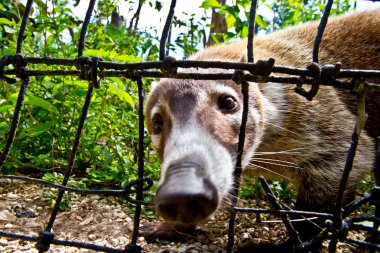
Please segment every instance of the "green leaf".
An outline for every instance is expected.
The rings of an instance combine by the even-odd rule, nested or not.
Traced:
[[[226,18],[227,28],[230,29],[233,27],[234,27],[234,26],[236,22],[236,18],[232,15],[226,15]]]
[[[14,106],[10,105],[3,105],[5,106],[0,106],[0,112],[5,112],[10,110],[14,108]]]
[[[0,5],[0,11],[6,12],[7,10],[1,2]]]
[[[0,122],[0,135],[4,135],[4,134],[8,133],[9,129],[9,127],[7,123],[5,122]]]
[[[28,130],[32,131],[30,133],[31,136],[37,136],[42,134],[48,131],[54,126],[56,122],[54,121],[47,121],[39,125],[38,126]]]
[[[220,7],[220,5],[218,1],[216,0],[205,0],[201,3],[203,4],[199,7],[206,9],[211,8],[216,8]]]
[[[0,18],[0,25],[11,25],[11,21],[5,18]]]
[[[43,1],[41,0],[35,0],[34,2],[36,3],[39,9],[40,12],[41,10],[41,13],[46,13],[47,11],[47,7]]]
[[[268,22],[265,20],[264,20],[262,16],[258,14],[256,14],[256,18],[255,20],[256,22],[261,28],[266,29],[268,25]]]
[[[162,7],[163,7],[161,2],[160,1],[156,1],[155,4],[155,9],[159,11],[161,11]]]
[[[25,101],[25,104],[33,105],[37,106],[54,113],[57,114],[59,114],[59,112],[56,107],[47,101],[38,97],[36,97],[32,95],[27,95],[28,99],[29,100]]]
[[[95,57],[96,56],[101,58],[105,58],[108,59],[110,55],[110,52],[107,52],[101,48],[102,49],[88,49],[84,50],[84,55],[89,56]]]
[[[248,32],[248,26],[243,26],[241,30],[240,32],[239,30],[239,36],[242,38],[246,38],[248,35],[249,30]]]
[[[123,54],[121,55],[116,55],[113,57],[112,58],[117,61],[126,62],[138,62],[142,60],[142,58],[141,57],[137,57],[133,55],[129,55]]]
[[[18,97],[19,92],[18,94],[18,92],[16,93],[11,94],[9,98],[11,102],[11,103],[15,105],[17,101]],[[28,102],[28,98],[26,96],[24,99],[24,103],[27,103]]]
[[[54,35],[50,35],[49,37],[48,35],[47,42],[48,45],[52,45],[54,43],[55,37]]]
[[[24,104],[32,105],[40,107],[46,110],[54,113],[59,115],[59,112],[56,107],[47,101],[41,98],[31,95],[25,95],[24,102]],[[18,97],[18,93],[13,93],[10,97],[10,101],[15,105]]]
[[[128,93],[123,90],[116,87],[112,85],[110,85],[107,90],[107,92],[115,95],[119,97],[119,99],[125,102],[126,102],[133,107],[134,107],[134,102],[132,98]]]

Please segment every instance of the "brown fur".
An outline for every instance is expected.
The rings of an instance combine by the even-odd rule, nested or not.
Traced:
[[[284,100],[281,102],[285,112],[284,130],[269,126],[257,152],[263,152],[289,150],[300,148],[300,154],[293,156],[279,154],[264,157],[274,159],[280,159],[295,163],[304,169],[291,169],[280,166],[260,165],[279,174],[292,178],[299,182],[298,197],[302,199],[301,208],[313,210],[328,210],[333,203],[334,199],[330,198],[332,193],[336,192],[344,164],[345,155],[348,149],[355,123],[355,116],[347,110],[347,106],[336,93],[344,94],[343,100],[352,103],[355,99],[343,91],[337,91],[331,87],[322,86],[316,98],[311,102],[294,93],[294,85],[289,85],[282,89],[280,97]],[[363,12],[331,18],[326,28],[319,52],[319,59],[320,65],[341,62],[343,68],[374,69],[380,70],[380,9],[369,12]],[[286,29],[266,36],[258,37],[254,43],[254,54],[255,60],[274,58],[277,65],[304,67],[312,62],[312,47],[319,22],[312,22],[307,25]],[[347,195],[351,197],[357,183],[361,179],[363,171],[369,170],[372,166],[374,150],[373,141],[364,134],[361,138],[354,169],[348,186]],[[214,59],[239,60],[246,47],[246,40],[210,48],[192,57],[193,60],[210,60]],[[379,133],[380,126],[377,122],[380,117],[379,107],[372,106],[369,119],[371,126],[369,131]],[[247,167],[249,174],[256,175],[277,176],[265,170]],[[274,92],[265,84],[259,84],[263,94]],[[380,96],[373,94],[376,99],[370,99],[370,105],[374,105],[372,100],[379,104]]]

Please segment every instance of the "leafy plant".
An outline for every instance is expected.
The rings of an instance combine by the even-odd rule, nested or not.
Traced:
[[[62,182],[57,178],[66,170],[88,86],[88,81],[68,76],[32,77],[26,96],[15,143],[4,167],[2,173],[25,172],[26,168],[42,173],[47,180]],[[136,83],[124,78],[107,78],[101,81],[101,87],[95,90],[92,99],[73,173],[78,176],[76,187],[90,187],[96,185],[124,185],[137,177],[138,135],[137,105],[138,100]],[[67,6],[73,1],[55,0],[46,6],[39,0],[33,7],[23,46],[23,54],[33,56],[45,56],[61,58],[75,58],[77,54],[77,45],[82,21],[77,18]],[[136,31],[132,36],[125,25],[120,27],[104,24],[104,20],[109,16],[115,6],[116,1],[103,3],[111,8],[98,8],[88,29],[84,54],[88,56],[97,56],[109,61],[128,62],[156,59],[158,52],[158,39],[145,31]],[[10,84],[0,80],[0,146],[4,147],[18,93],[20,83]],[[5,2],[0,10],[7,12],[1,16],[0,23],[3,32],[16,28],[15,32],[0,43],[1,54],[14,54],[17,29],[20,24],[24,6],[14,2]],[[157,179],[159,168],[158,158],[149,146],[150,140],[147,135],[144,141],[145,145],[147,176]],[[54,70],[71,69],[70,67],[54,66],[45,66],[44,70]],[[144,88],[149,91],[151,80],[146,79]]]
[[[295,203],[296,195],[296,190],[293,184],[286,182],[273,180],[268,182],[271,189],[277,198],[278,198],[285,203],[291,204]],[[239,192],[239,197],[245,199],[261,199],[265,198],[266,193],[264,191],[258,179],[244,178],[241,189]]]

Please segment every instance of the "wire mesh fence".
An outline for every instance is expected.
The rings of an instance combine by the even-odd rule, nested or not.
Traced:
[[[343,194],[352,165],[360,133],[359,126],[354,132],[336,202],[335,213],[322,213],[290,210],[279,202],[263,177],[259,179],[274,209],[246,208],[237,207],[237,196],[239,192],[242,169],[242,156],[244,144],[248,110],[248,92],[249,82],[270,82],[296,84],[295,92],[311,101],[318,91],[321,84],[348,90],[355,90],[359,92],[358,107],[363,109],[358,111],[358,121],[365,116],[364,103],[365,92],[380,92],[380,85],[366,82],[365,78],[380,78],[380,70],[342,69],[340,64],[326,65],[321,68],[318,64],[318,52],[333,1],[328,1],[315,38],[313,52],[313,63],[305,68],[297,68],[274,65],[275,59],[254,62],[253,47],[255,16],[257,1],[252,1],[249,24],[249,33],[247,49],[248,63],[204,61],[177,60],[167,55],[165,47],[174,13],[176,1],[172,0],[160,44],[160,61],[133,63],[119,63],[104,61],[98,57],[87,57],[83,55],[87,29],[96,1],[91,0],[83,23],[79,41],[77,58],[69,59],[25,57],[22,53],[24,35],[33,2],[33,0],[28,0],[18,35],[16,55],[4,55],[0,61],[0,78],[11,84],[21,81],[10,130],[7,137],[7,142],[1,153],[0,160],[1,169],[10,152],[16,136],[26,91],[31,77],[46,76],[77,76],[89,82],[75,137],[64,178],[61,184],[55,184],[44,180],[22,176],[0,174],[0,178],[6,178],[31,182],[57,188],[58,192],[50,218],[44,230],[37,236],[32,236],[0,230],[0,236],[35,242],[39,252],[46,252],[51,244],[76,247],[105,252],[143,252],[137,242],[142,205],[152,205],[152,203],[144,201],[144,194],[153,184],[152,180],[144,177],[144,117],[143,112],[144,98],[143,77],[157,78],[166,77],[182,79],[211,80],[232,80],[241,85],[242,93],[244,97],[243,112],[239,138],[237,162],[234,174],[234,188],[231,214],[229,224],[227,252],[232,252],[234,243],[234,231],[237,212],[277,214],[281,217],[290,237],[298,244],[296,252],[306,252],[319,246],[321,241],[325,240],[329,232],[333,232],[330,236],[329,252],[335,252],[338,240],[347,242],[373,252],[380,250],[378,227],[380,220],[378,216],[349,216],[366,203],[374,203],[379,214],[379,187],[375,187],[364,197],[342,211]],[[100,88],[101,80],[108,77],[124,77],[136,82],[138,89],[139,152],[138,159],[138,179],[133,181],[122,190],[86,190],[69,187],[67,185],[73,170],[94,89]],[[63,196],[66,191],[88,194],[99,194],[123,196],[131,203],[135,205],[134,218],[134,226],[129,244],[123,249],[119,249],[87,243],[57,239],[52,231]],[[304,217],[317,217],[332,220],[312,241],[302,242],[289,220],[289,215],[300,215]],[[177,72],[177,68],[205,68],[232,69],[236,72],[205,73]],[[364,230],[371,234],[371,240],[361,241],[350,239],[347,235],[349,230]],[[42,70],[42,65],[75,66],[76,70],[69,68],[61,70]],[[373,228],[358,224],[361,220],[373,222]],[[308,91],[302,87],[306,84],[311,87]],[[380,162],[375,169],[380,173]],[[14,68],[8,69],[9,64]],[[131,194],[137,196],[132,199]],[[33,64],[33,69],[28,68]]]

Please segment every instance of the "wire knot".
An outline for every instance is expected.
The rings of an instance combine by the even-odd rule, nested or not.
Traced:
[[[137,179],[132,181],[127,185],[124,188],[127,195],[127,201],[131,202],[129,203],[134,203],[146,205],[150,205],[151,203],[152,202],[140,201],[129,197],[130,194],[135,193],[141,193],[148,190],[152,187],[153,183],[153,181],[149,178],[139,178]],[[144,183],[146,184],[144,187]]]
[[[162,72],[167,73],[173,73],[173,74],[177,73],[177,67],[173,66],[176,61],[177,60],[173,57],[171,56],[167,56],[163,59],[162,63],[161,68],[160,68]]]
[[[245,76],[242,70],[236,70],[233,74],[232,79],[235,83],[240,84],[242,84],[245,80]]]
[[[91,80],[92,84],[95,88],[100,88],[101,78],[98,81],[98,65],[99,61],[103,61],[103,59],[99,57],[93,57],[92,60],[91,76]]]
[[[36,248],[40,251],[44,252],[48,251],[52,242],[54,238],[54,234],[48,231],[40,231],[38,240],[36,246]]]
[[[89,71],[90,67],[90,57],[86,56],[81,56],[77,58],[77,62],[76,67],[81,71],[79,77],[80,79],[85,80],[91,80],[90,77]]]
[[[307,69],[312,73],[310,74],[312,77],[312,84],[310,90],[308,91],[302,88],[302,84],[298,84],[295,89],[294,91],[298,94],[302,95],[303,96],[310,101],[315,97],[319,89],[319,85],[321,76],[321,70],[318,64],[314,62],[308,66]]]
[[[334,64],[329,64],[322,66],[321,71],[321,80],[323,80],[325,82],[330,82],[335,80],[339,75],[341,67],[341,63],[339,62],[338,62]]]
[[[350,229],[350,227],[348,223],[346,222],[342,222],[342,224],[341,228],[338,232],[336,236],[337,239],[342,242],[347,238],[348,233]]]
[[[254,68],[250,72],[251,74],[256,75],[264,76],[268,76],[272,73],[273,67],[275,63],[275,59],[274,58],[270,58],[267,60],[258,60],[255,64]]]

